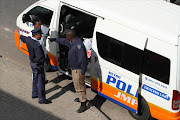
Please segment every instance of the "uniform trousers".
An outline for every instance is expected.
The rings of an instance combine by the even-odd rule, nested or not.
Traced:
[[[79,98],[80,102],[85,102],[86,100],[86,87],[84,79],[83,81],[79,79],[81,78],[79,77],[81,74],[81,70],[79,69],[75,69],[73,70],[72,71],[72,77],[74,86],[76,93]]]
[[[45,75],[43,70],[40,72],[38,72],[36,68],[38,67],[33,63],[31,61],[30,63],[32,70],[33,74],[32,78],[33,76],[32,94],[32,97],[38,97],[39,98],[39,102],[45,100],[46,99],[45,96],[46,92],[45,91]]]

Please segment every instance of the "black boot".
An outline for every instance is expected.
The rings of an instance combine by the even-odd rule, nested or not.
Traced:
[[[74,101],[75,102],[80,102],[79,98],[75,98]]]
[[[81,102],[81,106],[80,107],[77,111],[79,113],[81,113],[85,111],[86,109],[87,111],[86,100],[85,102]]]

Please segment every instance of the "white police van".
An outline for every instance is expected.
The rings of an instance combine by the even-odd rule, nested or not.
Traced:
[[[98,0],[94,1],[90,0],[40,0],[29,7],[18,16],[17,21],[17,28],[15,31],[15,41],[18,48],[25,53],[28,54],[26,44],[22,43],[19,38],[19,34],[27,36],[29,32],[33,29],[32,19],[35,15],[39,17],[43,25],[50,28],[51,37],[60,37],[68,25],[72,28],[82,28],[77,32],[78,36],[83,38],[86,37],[93,39],[92,44],[90,62],[88,66],[87,76],[91,76],[89,80],[87,78],[87,83],[91,86],[92,90],[96,92],[100,95],[129,110],[130,114],[135,118],[139,120],[145,120],[153,117],[162,120],[180,120],[180,92],[180,41],[179,37],[180,33],[180,19],[179,15],[180,11],[180,7],[162,0],[151,0],[153,1],[141,0],[135,1],[129,0],[107,1]],[[68,49],[64,46],[60,45],[55,42],[46,41],[46,49],[52,67],[59,70],[64,73],[71,76],[67,66],[68,63],[67,58]]]

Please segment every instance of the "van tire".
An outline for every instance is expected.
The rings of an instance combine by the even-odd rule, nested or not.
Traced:
[[[144,98],[140,98],[139,102],[137,103],[139,104],[138,107],[139,105],[138,110],[138,114],[135,113],[129,110],[128,110],[131,116],[136,119],[139,120],[149,120],[151,116],[149,107],[145,99]]]

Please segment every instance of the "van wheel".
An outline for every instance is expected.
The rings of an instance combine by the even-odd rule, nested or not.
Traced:
[[[131,116],[136,119],[139,120],[149,120],[151,116],[150,114],[150,110],[148,105],[145,99],[144,98],[140,98],[140,101],[137,103],[139,103],[138,107],[139,105],[138,109],[138,113],[137,114],[133,112],[128,110]]]

